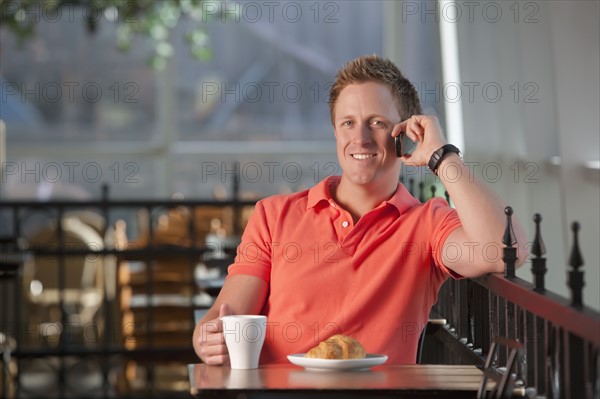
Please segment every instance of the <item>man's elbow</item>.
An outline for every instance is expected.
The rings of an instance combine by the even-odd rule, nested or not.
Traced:
[[[462,265],[462,267],[453,269],[454,271],[467,278],[478,278],[490,273],[503,273],[505,268],[503,261],[492,261],[488,260],[482,260],[476,261],[467,265]]]
[[[506,269],[506,263],[501,255],[498,259],[490,260],[492,259],[482,259],[477,263],[477,267],[473,268],[472,275],[467,277],[480,277],[487,274],[492,273],[504,273]],[[530,253],[526,250],[521,250],[520,248],[517,259],[515,261],[515,268],[521,267],[525,262]]]
[[[469,256],[464,256],[452,259],[444,259],[446,266],[466,278],[475,278],[483,276],[490,273],[504,273],[506,266],[504,259],[504,245],[501,243],[495,243],[495,247],[497,248],[496,255],[491,254],[492,251],[481,251],[478,254],[477,251],[463,252],[465,254],[469,253]],[[521,267],[526,261],[530,254],[529,245],[526,244],[517,246],[517,257],[515,261],[515,268]]]

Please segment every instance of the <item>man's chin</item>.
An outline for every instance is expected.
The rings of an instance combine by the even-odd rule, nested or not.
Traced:
[[[342,179],[347,181],[347,183],[365,188],[375,188],[381,186],[387,186],[387,182],[388,176],[384,174],[370,173],[358,173],[350,174],[346,173],[342,175]],[[399,178],[399,173],[395,179],[396,184]]]
[[[347,178],[348,182],[354,185],[361,186],[366,186],[364,187],[372,186],[375,182],[375,176],[371,175],[364,175],[360,174],[362,175],[346,175],[346,180]]]

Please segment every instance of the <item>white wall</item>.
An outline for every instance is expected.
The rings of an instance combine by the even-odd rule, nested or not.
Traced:
[[[599,294],[600,274],[600,170],[587,170],[583,167],[582,162],[600,160],[600,125],[599,121],[600,105],[600,86],[599,82],[600,68],[600,20],[599,16],[600,2],[584,1],[571,4],[564,2],[558,2],[552,6],[552,39],[555,44],[554,61],[556,68],[556,88],[560,95],[556,98],[558,114],[557,123],[559,127],[559,149],[562,160],[561,177],[566,195],[564,201],[567,222],[578,220],[582,224],[581,239],[581,247],[584,255],[587,286],[584,292],[584,298],[588,304],[600,309],[600,298]]]
[[[471,22],[464,14],[458,24],[460,62],[466,143],[465,160],[481,163],[474,170],[511,204],[525,227],[529,237],[533,239],[533,214],[539,212],[543,215],[542,233],[547,249],[547,288],[566,297],[570,295],[566,285],[567,264],[572,242],[569,225],[575,220],[581,223],[580,246],[583,253],[585,277],[584,302],[595,309],[600,309],[600,182],[600,171],[585,169],[585,161],[600,160],[600,99],[600,62],[599,1],[538,1],[534,2],[493,2],[501,8],[502,16],[498,20],[490,7],[484,16],[482,3],[473,12]],[[520,276],[531,281],[530,263],[526,263],[519,271]],[[561,157],[561,165],[551,165],[551,157]],[[465,82],[474,87],[472,98]],[[502,178],[496,181],[497,170],[502,171]],[[499,86],[503,94],[498,98],[495,94]]]

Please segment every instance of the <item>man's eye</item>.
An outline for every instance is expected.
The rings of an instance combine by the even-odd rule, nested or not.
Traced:
[[[344,121],[342,124],[342,126],[349,126],[353,123],[350,121]]]
[[[375,120],[371,122],[372,125],[376,127],[385,127],[385,123],[383,121]]]

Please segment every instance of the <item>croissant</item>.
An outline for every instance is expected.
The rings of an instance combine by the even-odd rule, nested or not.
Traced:
[[[311,349],[306,353],[305,357],[311,358],[334,359],[351,359],[366,358],[366,351],[359,341],[351,337],[339,334],[331,337],[326,340],[319,343],[319,345]]]

